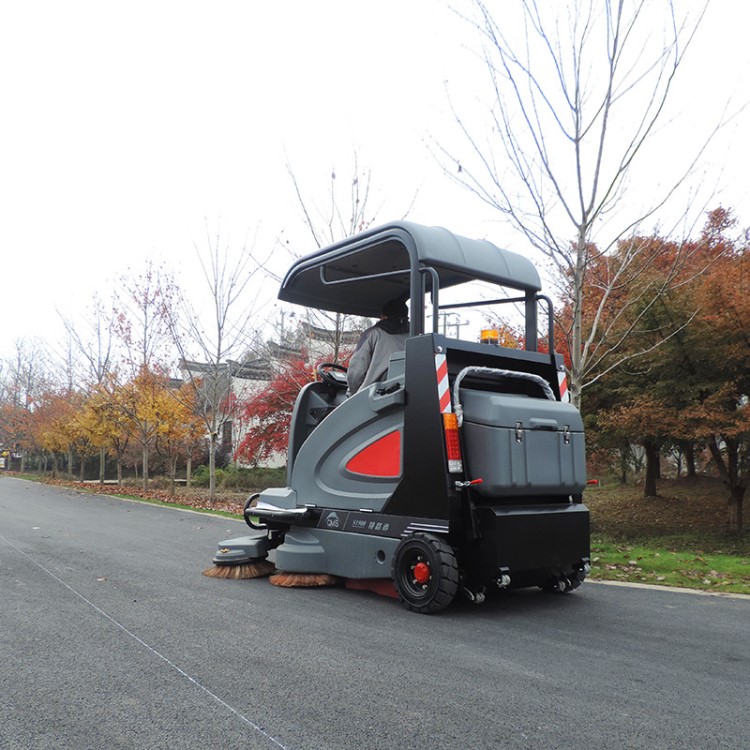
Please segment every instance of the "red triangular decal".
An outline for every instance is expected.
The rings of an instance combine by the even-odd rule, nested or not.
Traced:
[[[386,477],[398,478],[401,474],[401,431],[396,430],[371,443],[352,457],[346,465],[346,469],[350,472],[367,476]]]

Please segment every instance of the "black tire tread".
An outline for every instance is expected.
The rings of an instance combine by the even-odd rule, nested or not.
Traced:
[[[442,539],[432,534],[418,532],[403,540],[402,544],[419,541],[431,550],[435,561],[432,566],[433,577],[437,577],[437,585],[429,598],[422,604],[410,600],[408,596],[400,589],[398,567],[400,560],[399,549],[394,556],[392,577],[396,585],[401,603],[408,609],[417,613],[426,614],[434,613],[445,609],[454,599],[458,589],[459,577],[458,567],[455,555],[451,547]]]

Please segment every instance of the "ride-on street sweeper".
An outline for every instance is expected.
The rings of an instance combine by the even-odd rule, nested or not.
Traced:
[[[249,499],[243,514],[253,533],[221,542],[213,560],[217,576],[242,578],[269,574],[277,585],[318,585],[342,580],[354,588],[367,588],[396,595],[407,609],[426,614],[442,610],[459,594],[480,603],[489,590],[538,586],[561,594],[579,587],[589,570],[589,513],[581,498],[586,482],[583,426],[579,411],[564,398],[565,377],[562,357],[554,352],[551,302],[541,292],[540,277],[530,260],[482,240],[467,239],[440,228],[399,222],[369,230],[297,260],[286,274],[278,296],[282,301],[349,315],[377,317],[385,300],[408,300],[409,332],[404,351],[392,355],[385,378],[347,397],[346,368],[331,364],[318,365],[319,380],[305,385],[298,395],[289,430],[287,487],[270,488]],[[523,311],[525,349],[509,348],[490,342],[460,340],[438,332],[442,316],[451,311],[488,308],[509,303]],[[546,351],[539,351],[538,309],[547,312]],[[461,300],[461,293],[473,287],[481,281],[479,297]]]

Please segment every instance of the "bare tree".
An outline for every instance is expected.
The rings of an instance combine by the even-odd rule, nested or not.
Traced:
[[[360,168],[358,151],[354,150],[349,176],[342,179],[334,167],[331,171],[326,192],[320,191],[321,199],[317,200],[304,190],[288,158],[286,166],[296,200],[301,211],[303,225],[311,237],[315,247],[322,248],[370,228],[376,223],[383,204],[372,205],[372,173],[370,169]],[[362,320],[338,313],[328,313],[316,310],[306,310],[306,332],[317,337],[317,344],[323,336],[330,347],[330,361],[338,362],[345,348],[346,332],[362,326]],[[284,239],[277,243],[288,252],[291,259],[301,257]],[[404,219],[412,209],[417,197],[417,192],[399,218]]]
[[[376,219],[380,206],[371,211],[369,204],[371,185],[371,170],[367,169],[360,170],[358,154],[355,150],[353,157],[352,174],[347,183],[348,193],[344,199],[340,198],[340,189],[341,181],[337,176],[335,167],[331,172],[325,203],[320,203],[312,200],[304,195],[297,177],[288,159],[286,166],[298,203],[303,215],[305,227],[311,234],[316,246],[321,248],[369,228]]]
[[[508,18],[503,5],[503,24],[482,0],[474,0],[475,16],[469,19],[482,39],[482,63],[489,76],[490,136],[480,137],[453,105],[453,114],[469,148],[462,155],[439,146],[446,172],[503,215],[551,263],[573,313],[569,336],[571,398],[578,405],[582,391],[598,374],[619,364],[622,338],[610,341],[599,322],[611,296],[631,282],[632,269],[639,269],[642,246],[632,242],[620,256],[599,296],[599,308],[584,326],[583,307],[588,265],[603,254],[609,253],[659,211],[686,181],[721,122],[695,149],[653,202],[643,207],[628,191],[635,165],[648,158],[648,149],[666,115],[676,78],[706,9],[706,4],[679,20],[670,0],[657,6],[644,0],[583,0],[546,4],[524,0],[518,19]],[[653,299],[679,275],[680,259],[663,286],[653,290]],[[639,300],[641,309],[648,307],[650,300]],[[612,355],[603,362],[602,353]]]
[[[171,352],[171,340],[169,328],[170,315],[175,303],[177,288],[173,277],[164,268],[149,261],[143,271],[135,276],[132,272],[120,278],[121,288],[115,299],[114,333],[125,351],[124,366],[135,373],[143,369],[163,369],[167,366]]]
[[[45,347],[41,341],[34,339],[16,339],[13,358],[8,360],[9,390],[10,403],[14,406],[27,407],[31,404],[41,391],[50,385],[49,362]]]
[[[67,318],[63,317],[63,323],[73,345],[82,358],[86,371],[85,378],[88,385],[97,386],[102,384],[113,369],[114,361],[113,340],[115,321],[114,312],[108,312],[105,306],[99,298],[95,297],[89,309],[89,313],[82,320],[75,323]]]
[[[199,309],[182,293],[176,315],[169,318],[173,340],[181,355],[181,369],[191,386],[194,406],[204,421],[209,438],[209,490],[211,502],[216,498],[216,453],[224,426],[234,419],[236,408],[236,400],[232,389],[233,377],[241,366],[240,361],[247,348],[253,325],[253,318],[258,312],[258,298],[251,288],[251,283],[258,273],[262,264],[257,261],[252,247],[244,243],[238,252],[222,242],[219,233],[212,237],[206,225],[206,248],[194,247],[201,269],[209,310]]]

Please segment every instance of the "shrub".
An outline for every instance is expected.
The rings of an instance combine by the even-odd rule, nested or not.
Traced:
[[[286,482],[286,468],[256,468],[250,469],[231,467],[224,469],[216,468],[216,487],[220,489],[246,491],[263,489],[267,487],[277,487],[284,486]],[[209,466],[202,465],[197,467],[192,476],[192,483],[195,487],[204,488],[209,487]]]
[[[284,486],[286,478],[286,468],[251,468],[253,469],[231,467],[226,469],[224,475],[222,483],[222,487],[226,489],[247,490],[256,490],[271,486]]]
[[[149,488],[155,490],[169,490],[171,487],[171,481],[169,477],[161,476],[149,477]]]
[[[192,474],[192,482],[193,486],[201,488],[208,488],[210,484],[210,470],[208,466],[204,465],[199,465]],[[216,468],[216,488],[221,487],[226,470],[220,468]]]

